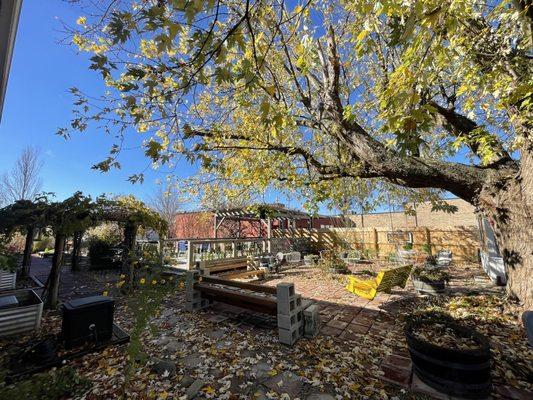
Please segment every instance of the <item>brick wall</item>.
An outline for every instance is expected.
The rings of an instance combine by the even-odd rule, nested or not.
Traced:
[[[205,211],[207,212],[189,212],[181,213],[176,216],[172,237],[176,239],[205,239],[214,237],[214,213]],[[259,221],[249,220],[242,219],[240,225],[237,220],[226,219],[220,225],[218,231],[217,238],[234,238],[238,237],[245,238],[249,238],[258,237],[260,232],[260,225]],[[266,229],[263,225],[263,234],[266,235]]]
[[[419,226],[434,227],[467,226],[477,226],[477,219],[475,213],[475,208],[470,204],[461,199],[452,199],[445,201],[449,204],[457,207],[458,211],[454,213],[446,213],[441,211],[435,212],[431,212],[431,203],[423,203],[418,205],[416,210],[417,214],[416,216],[407,215],[403,212],[395,212],[373,213],[364,215],[364,224],[362,223],[360,215],[350,215],[349,217],[356,223],[357,227],[386,227],[390,229],[392,224],[393,229]]]

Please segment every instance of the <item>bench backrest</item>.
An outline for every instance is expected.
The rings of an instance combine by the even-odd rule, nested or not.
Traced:
[[[206,260],[200,261],[200,270],[218,271],[233,270],[231,269],[245,268],[249,265],[249,261],[248,257],[236,257],[234,258],[217,259],[211,260]]]
[[[406,284],[413,267],[411,264],[404,266],[392,269],[380,271],[376,277],[377,287],[377,291],[390,291],[393,287],[398,286],[403,288]]]

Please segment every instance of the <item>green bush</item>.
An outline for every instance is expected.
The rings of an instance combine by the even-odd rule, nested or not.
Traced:
[[[408,251],[413,249],[413,244],[411,243],[405,243],[403,247],[404,250]]]
[[[0,270],[6,271],[11,273],[16,271],[18,258],[16,254],[12,252],[10,248],[2,241],[0,244]]]
[[[43,236],[41,240],[38,240],[34,241],[33,248],[33,253],[37,253],[45,250],[54,247],[54,238],[52,237]]]
[[[117,224],[104,224],[93,229],[88,232],[86,241],[88,248],[88,254],[91,269],[103,269],[116,268],[120,266],[120,255],[118,249],[122,241],[121,231]]]
[[[332,250],[328,250],[321,253],[321,258],[318,263],[319,268],[323,269],[327,272],[336,273],[345,273],[349,271],[347,267],[345,262],[338,256],[337,252]]]
[[[0,389],[2,393],[2,398],[8,399],[41,400],[55,400],[65,398],[75,398],[80,396],[91,387],[90,381],[77,375],[74,369],[68,366],[63,368],[45,373],[35,374],[30,379],[18,382],[9,386]]]
[[[89,239],[89,248],[88,253],[91,269],[105,269],[116,268],[120,266],[119,256],[117,250],[118,243],[110,242],[104,239],[94,238]]]

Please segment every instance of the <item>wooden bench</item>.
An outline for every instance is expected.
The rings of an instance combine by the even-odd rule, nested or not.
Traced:
[[[199,268],[202,275],[207,276],[220,274],[239,271],[239,272],[246,271],[251,264],[248,257],[236,257],[232,258],[227,258],[208,260],[204,260],[200,261]]]
[[[312,337],[318,333],[319,325],[319,318],[318,307],[309,301],[302,301],[301,296],[295,292],[294,283],[280,283],[276,287],[236,281],[212,276],[201,276],[198,271],[188,271],[186,281],[186,310],[191,311],[199,311],[214,302],[221,302],[260,313],[276,316],[277,320],[279,340],[284,344],[293,345],[301,336]]]

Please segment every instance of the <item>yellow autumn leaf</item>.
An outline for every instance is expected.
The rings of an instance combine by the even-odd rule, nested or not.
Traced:
[[[215,393],[215,389],[210,386],[207,386],[203,388],[202,391],[207,394],[211,395]]]
[[[272,370],[268,372],[268,375],[272,377],[277,375],[279,373],[274,369],[272,369]]]

